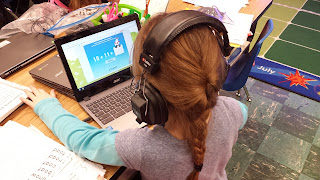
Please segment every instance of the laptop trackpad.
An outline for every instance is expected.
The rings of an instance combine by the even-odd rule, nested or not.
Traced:
[[[114,130],[123,131],[127,129],[134,128],[140,128],[146,125],[146,123],[143,123],[139,124],[136,120],[137,117],[136,116],[133,112],[134,111],[131,111],[127,113],[112,121],[107,124],[106,123],[106,127],[111,126]]]

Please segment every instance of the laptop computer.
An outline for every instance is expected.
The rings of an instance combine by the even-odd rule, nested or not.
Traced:
[[[59,92],[68,96],[68,97],[75,98],[70,84],[64,68],[60,58],[58,54],[57,54],[41,64],[29,71],[29,74],[36,80],[52,88],[57,90]]]
[[[136,122],[136,116],[132,113],[131,101],[132,93],[130,90],[132,79],[131,69],[132,63],[130,56],[133,49],[133,43],[140,28],[140,23],[137,14],[132,14],[95,27],[60,38],[54,41],[72,88],[75,98],[86,112],[103,128],[110,126],[114,129],[118,130],[122,130],[134,127],[141,127],[145,125]]]
[[[4,78],[10,75],[19,69],[32,62],[41,56],[47,53],[55,48],[53,41],[53,38],[46,36],[42,34],[34,33],[29,34],[22,32],[20,32],[5,40],[0,43],[0,65],[1,63],[0,70],[0,78]]]

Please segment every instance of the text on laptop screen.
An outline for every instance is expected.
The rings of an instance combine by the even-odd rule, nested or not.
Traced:
[[[133,43],[138,33],[138,28],[135,20],[94,34],[63,44],[61,46],[71,71],[73,77],[78,90],[92,83],[130,67],[132,63],[130,56],[133,48]]]

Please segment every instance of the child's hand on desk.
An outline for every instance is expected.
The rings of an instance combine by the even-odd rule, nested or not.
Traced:
[[[24,98],[20,98],[20,100],[29,106],[33,109],[37,103],[44,99],[49,98],[56,98],[55,93],[53,89],[49,92],[51,93],[49,94],[42,89],[38,89],[32,86],[29,88],[33,91],[31,92],[27,90],[24,90],[24,91],[26,94],[30,99],[31,100]]]

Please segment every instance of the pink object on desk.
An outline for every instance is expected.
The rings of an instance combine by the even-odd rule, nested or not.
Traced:
[[[115,1],[115,3],[113,3],[111,8],[111,10],[109,6],[106,7],[104,11],[105,13],[106,14],[102,15],[102,18],[104,22],[107,22],[117,19],[119,15],[123,15],[123,12],[118,12],[118,5]],[[109,14],[107,14],[106,9],[107,7],[109,11]]]
[[[55,4],[56,4],[61,7],[67,9],[70,13],[72,11],[69,7],[64,4],[59,0],[50,0],[50,3]]]

